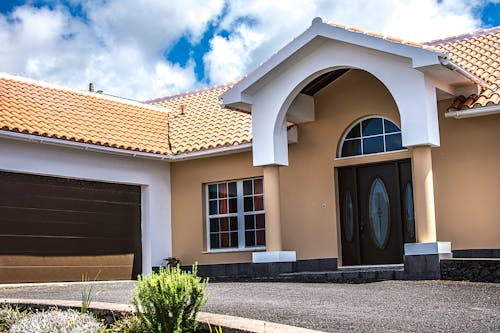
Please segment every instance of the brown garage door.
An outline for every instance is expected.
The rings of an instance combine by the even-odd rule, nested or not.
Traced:
[[[71,281],[79,281],[85,273],[89,279],[126,279],[135,278],[141,271],[141,193],[139,186],[135,186],[2,172],[0,172],[0,282]]]

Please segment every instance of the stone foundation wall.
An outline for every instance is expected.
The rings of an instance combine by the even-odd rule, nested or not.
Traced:
[[[496,258],[486,259],[485,258],[479,259],[467,259],[455,258],[453,259],[445,259],[440,261],[441,275],[441,279],[446,280],[461,280],[479,282],[500,282],[500,259]]]

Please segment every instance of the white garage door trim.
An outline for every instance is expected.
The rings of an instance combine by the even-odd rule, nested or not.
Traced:
[[[141,185],[141,199],[142,211],[141,215],[142,241],[142,272],[146,274],[151,272],[152,267],[161,265],[163,259],[172,256],[171,213],[170,167],[168,162],[129,157],[97,152],[84,151],[56,146],[0,138],[0,170],[14,172],[97,181],[136,185]]]

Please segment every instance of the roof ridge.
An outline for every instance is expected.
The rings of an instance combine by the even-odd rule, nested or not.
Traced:
[[[376,32],[363,29],[355,26],[349,25],[344,24],[328,20],[326,20],[322,22],[336,28],[343,29],[347,31],[361,34],[381,39],[391,42],[398,43],[398,44],[410,46],[431,51],[441,53],[442,51],[433,47],[432,45],[427,45],[426,43],[422,43],[407,39]]]
[[[189,90],[184,92],[173,95],[161,97],[149,100],[144,101],[143,103],[145,103],[149,105],[166,101],[183,97],[191,96],[209,91],[233,86],[236,82],[232,81],[233,82],[229,82],[221,84],[206,86],[201,88]]]
[[[480,29],[470,32],[462,34],[439,39],[432,40],[428,42],[422,43],[430,46],[435,46],[463,40],[471,39],[486,35],[492,34],[500,32],[500,25],[495,27]]]
[[[67,92],[70,92],[78,94],[97,98],[116,102],[142,108],[148,109],[153,111],[162,112],[171,112],[171,110],[166,108],[151,105],[143,103],[139,101],[102,93],[90,92],[79,89],[57,84],[32,78],[25,77],[14,74],[9,73],[0,71],[0,79],[3,79],[31,84],[46,88]]]

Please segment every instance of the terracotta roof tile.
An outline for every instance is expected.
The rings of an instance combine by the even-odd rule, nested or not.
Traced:
[[[171,154],[168,141],[168,112],[135,102],[99,94],[80,91],[3,73],[0,73],[0,122],[1,130],[18,132],[123,149],[167,155]]]
[[[153,100],[148,103],[174,110],[169,114],[170,136],[172,153],[177,154],[241,144],[250,143],[252,139],[251,120],[251,115],[222,108],[219,96],[229,90],[232,84],[210,87],[174,96]]]
[[[437,52],[441,52],[443,51],[430,45],[409,41],[399,38],[392,36],[383,35],[383,34],[375,32],[365,30],[357,27],[349,26],[336,22],[329,21],[325,21],[325,23],[332,26],[350,31],[371,36],[387,40],[396,43],[408,45],[425,49]]]
[[[433,41],[428,44],[442,51],[448,52],[450,60],[461,67],[485,81],[489,85],[482,90],[481,95],[472,95],[467,97],[459,96],[447,110],[456,110],[476,108],[499,104],[500,100],[500,71],[499,67],[500,57],[500,26],[495,28],[480,30],[470,33],[445,39]]]
[[[176,154],[250,142],[252,138],[251,127],[251,115],[222,108],[219,96],[230,88],[231,84],[225,86],[209,87],[179,95],[157,99],[147,102],[155,105],[164,106],[176,111],[169,115],[170,133],[173,154]],[[442,41],[427,43],[417,43],[375,33],[336,23],[328,22],[328,24],[355,32],[362,33],[394,42],[431,50],[441,53],[449,53],[451,59],[458,64],[491,84],[489,88],[484,90],[480,96],[472,95],[468,97],[461,96],[452,104],[457,107],[474,107],[498,104],[500,99],[498,92],[498,49],[498,28],[492,33],[491,29],[477,32],[473,35],[467,35],[462,39],[458,38],[444,45]],[[457,45],[457,40],[466,46]],[[179,109],[184,105],[184,113]],[[488,52],[484,52],[481,48],[485,48]],[[462,57],[461,63],[456,61]],[[472,37],[478,36],[477,40]]]
[[[247,143],[252,141],[251,115],[222,108],[219,96],[231,88],[231,84],[204,88],[178,95],[147,101],[147,105],[98,94],[79,91],[0,73],[0,130],[12,131],[118,148],[167,155],[185,153]],[[500,79],[499,58],[500,28],[479,31],[469,34],[423,44],[411,42],[334,23],[329,23],[333,26],[399,43],[447,53],[452,61],[487,82],[489,86],[483,90],[479,96],[458,97],[450,108],[456,109],[473,108],[500,104]],[[167,113],[165,108],[173,110]]]

